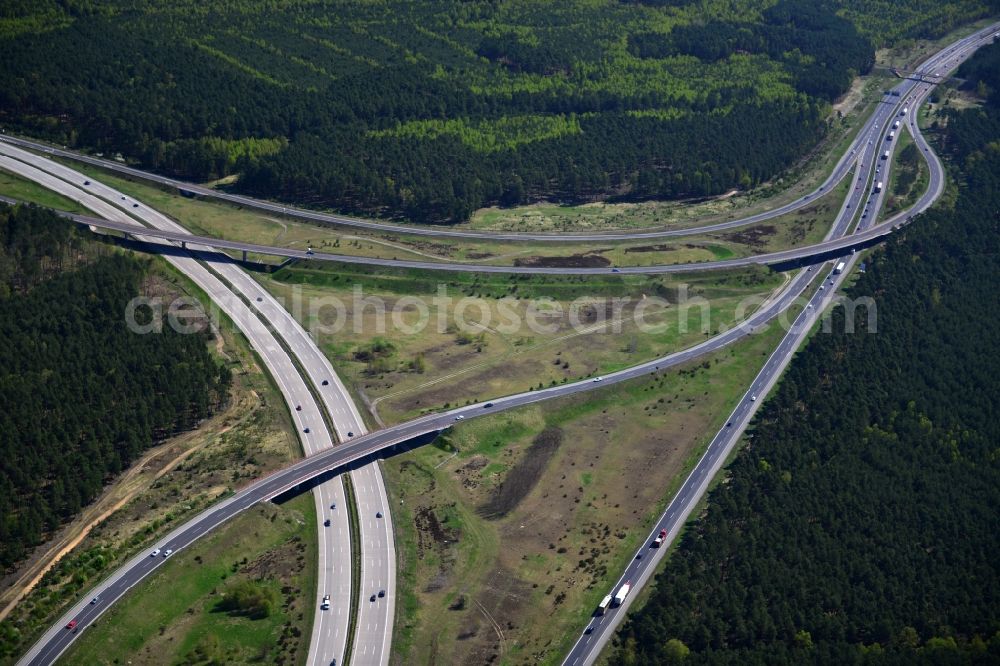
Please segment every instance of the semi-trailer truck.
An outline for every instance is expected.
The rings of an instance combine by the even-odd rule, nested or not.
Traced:
[[[599,605],[596,610],[596,616],[604,615],[607,609],[611,604],[613,598],[611,594],[607,594],[601,601]]]
[[[613,605],[616,607],[621,606],[628,594],[630,590],[630,581],[628,581],[620,587],[618,591],[615,595],[613,601]]]

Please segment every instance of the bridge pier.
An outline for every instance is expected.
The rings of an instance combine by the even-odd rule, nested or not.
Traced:
[[[181,245],[182,249],[186,249],[186,241],[181,241]]]
[[[242,250],[242,259],[243,263],[246,263],[247,261],[247,250]]]

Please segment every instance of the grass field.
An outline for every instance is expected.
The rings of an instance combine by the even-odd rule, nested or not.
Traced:
[[[51,208],[77,213],[81,213],[85,210],[75,202],[35,183],[12,173],[0,169],[0,194],[5,196]]]
[[[887,187],[888,196],[881,217],[886,218],[913,205],[926,190],[929,182],[930,172],[923,154],[919,150],[909,132],[901,131],[898,136],[899,143],[894,154],[894,162]]]
[[[560,383],[633,365],[694,343],[745,316],[784,281],[782,276],[763,270],[692,276],[689,281],[669,277],[603,276],[591,279],[544,276],[464,275],[446,283],[431,273],[316,269],[310,266],[295,267],[258,277],[314,335],[343,378],[356,388],[383,423],[395,423],[429,410]]]
[[[7,663],[33,641],[58,615],[65,604],[77,598],[104,575],[184,519],[196,513],[233,488],[302,454],[285,407],[268,376],[264,373],[246,343],[229,321],[219,322],[220,337],[210,343],[233,372],[233,384],[227,409],[201,425],[200,429],[167,440],[142,459],[141,468],[127,470],[94,504],[114,509],[72,548],[0,625],[0,663]],[[205,298],[190,282],[159,261],[145,287],[145,294],[170,299],[180,294]],[[90,513],[85,511],[79,521],[92,520]],[[75,523],[64,529],[70,531],[84,527]],[[315,556],[314,549],[306,554],[310,562]]]
[[[133,661],[149,664],[204,663],[304,663],[309,641],[315,573],[309,553],[317,550],[313,500],[307,493],[281,506],[261,503],[177,554],[97,621],[62,659],[62,663],[117,664]],[[221,601],[241,586],[249,586],[271,602],[266,617],[252,617],[219,609]]]
[[[342,227],[318,226],[210,201],[187,198],[143,182],[133,181],[89,166],[66,161],[68,165],[104,182],[174,218],[194,233],[234,240],[301,249],[312,247],[325,252],[388,259],[416,259],[499,265],[643,266],[719,260],[744,256],[760,251],[784,249],[822,235],[816,226],[833,215],[818,211],[815,206],[756,225],[724,233],[687,236],[662,242],[652,241],[595,243],[520,243],[419,237],[402,234],[375,234]],[[834,198],[840,188],[816,200],[817,206]],[[275,262],[276,258],[251,255],[249,259]]]
[[[773,326],[760,335],[689,366],[580,397],[550,402],[463,424],[443,435],[435,444],[386,461],[388,483],[396,510],[400,605],[393,646],[403,663],[557,664],[665,504],[783,332]]]

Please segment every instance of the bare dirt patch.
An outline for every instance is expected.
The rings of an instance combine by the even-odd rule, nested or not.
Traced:
[[[525,267],[568,268],[593,268],[606,267],[612,265],[610,260],[595,253],[609,250],[596,250],[591,252],[562,257],[556,256],[535,256],[514,259],[514,266]]]
[[[480,507],[479,514],[488,519],[499,519],[510,513],[531,491],[543,475],[548,464],[558,449],[563,440],[563,430],[552,425],[537,435],[521,459],[510,471],[505,479],[494,492],[489,501]]]
[[[726,234],[722,236],[723,240],[743,244],[753,248],[761,248],[765,247],[768,239],[776,234],[777,230],[773,225],[758,225],[742,230]]]

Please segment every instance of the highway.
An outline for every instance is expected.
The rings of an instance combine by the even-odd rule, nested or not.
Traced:
[[[367,428],[354,402],[326,356],[288,310],[226,255],[205,244],[189,242],[186,247],[209,265],[228,285],[232,291],[243,296],[287,345],[324,404],[340,442],[367,433]],[[331,509],[344,494],[341,480],[337,477],[316,489],[322,565],[319,572],[313,634],[316,641],[311,643],[309,664],[327,664],[336,659],[343,661],[350,621],[342,616],[350,606],[351,560],[350,545],[339,537],[351,534],[345,503],[339,511]],[[53,176],[58,180],[46,179],[44,185],[88,207],[93,194],[118,204],[163,234],[188,236],[187,231],[171,219],[118,191],[52,160],[12,146],[2,145],[0,149],[0,166],[37,181],[39,171]],[[362,568],[361,588],[371,587],[377,581],[384,587],[394,589],[395,556],[392,537],[383,535],[378,540],[361,540],[362,560],[371,564]],[[379,657],[374,664],[387,664],[392,627],[393,614],[389,613],[379,624],[381,634],[376,634],[374,621],[366,623],[370,630],[355,637],[355,648]],[[392,526],[383,482],[380,477],[377,483],[366,483],[355,487],[355,501],[384,507],[386,518],[383,525]],[[329,593],[332,612],[324,612],[319,601]],[[150,232],[132,222],[131,232],[141,237]],[[381,470],[373,464],[368,476],[381,476]],[[306,455],[315,453],[317,449],[306,446]],[[358,608],[367,608],[362,602],[363,596],[358,601]],[[334,442],[328,437],[326,446]]]
[[[820,271],[802,271],[793,277],[784,290],[740,325],[679,352],[607,375],[600,381],[588,380],[495,399],[488,408],[480,403],[425,416],[400,425],[357,437],[338,447],[325,449],[253,483],[230,498],[206,510],[160,540],[176,550],[188,545],[205,533],[256,502],[269,500],[309,480],[369,457],[388,454],[391,448],[421,435],[437,432],[450,426],[458,417],[469,418],[590,390],[667,369],[729,345],[750,334],[792,305]],[[81,629],[94,619],[84,600],[79,603],[31,649],[38,658],[26,657],[22,663],[49,663],[72,639],[72,634],[60,628],[75,617]],[[121,568],[101,587],[102,607],[114,602],[132,586],[157,567],[163,560],[142,553]],[[694,485],[684,482],[689,493],[681,492],[668,508],[676,511],[675,517],[692,508],[725,457],[714,441],[692,474],[702,478]],[[869,195],[867,188],[874,168],[870,159],[865,168],[856,170],[854,183],[866,185],[854,191],[845,203],[831,236],[846,232],[862,198]],[[778,351],[768,361],[754,385],[767,389],[785,364],[804,333],[800,330],[794,345],[787,336]],[[624,610],[606,615],[592,645],[596,646],[598,638],[609,635],[615,625],[624,615]],[[740,427],[733,421],[731,440],[745,424],[753,407],[745,407],[742,402],[735,413]],[[810,301],[815,307],[806,309],[805,321],[811,321],[811,312],[828,299],[832,289],[819,292]],[[595,646],[580,652],[576,647],[570,657],[587,660],[596,655]],[[939,161],[929,158],[933,177],[942,178]],[[956,52],[946,50],[949,59],[967,55],[961,49]],[[920,205],[925,207],[932,198],[924,197]],[[644,559],[637,562],[653,562],[655,558]],[[913,214],[923,209],[918,205]],[[969,43],[967,38],[957,44]]]
[[[291,417],[306,452],[314,452],[328,446],[331,436],[326,427],[319,408],[308,387],[281,345],[259,318],[210,271],[191,256],[169,255],[167,259],[210,296],[246,337],[272,376],[289,406]],[[36,645],[22,660],[33,663],[51,663],[68,645],[73,634],[57,626],[48,642]],[[81,203],[98,213],[112,219],[127,220],[126,214],[95,195],[79,192]],[[55,177],[25,164],[19,164],[17,172],[58,192],[66,189],[66,184]],[[82,618],[94,619],[108,607],[110,599],[102,592],[94,594],[101,600],[96,604],[89,604],[86,599],[77,604],[82,628]],[[130,576],[114,576],[103,584],[113,589],[117,586],[131,586]],[[138,556],[149,571],[160,563],[160,558],[149,558],[149,551],[144,551]],[[155,546],[163,551],[169,548],[177,552],[183,547],[166,537]],[[162,241],[149,237],[148,242],[157,243]],[[348,552],[347,565],[350,573],[350,558]],[[292,410],[293,405],[298,405],[302,410]],[[10,168],[11,164],[4,162],[5,167]]]
[[[596,612],[583,630],[563,662],[563,666],[591,666],[623,620],[638,590],[649,582],[673,541],[741,437],[750,420],[824,310],[834,299],[834,294],[855,264],[858,254],[844,258],[845,267],[842,273],[832,270],[825,275],[821,289],[815,291],[723,425],[708,445],[702,457],[652,527],[649,534],[609,593],[615,594],[627,583],[631,588],[621,606],[611,607],[603,614]],[[904,101],[912,93],[907,114],[896,113],[893,119],[911,132],[918,147],[927,158],[931,177],[928,188],[915,207],[922,210],[939,197],[944,187],[944,171],[939,159],[929,148],[917,125],[917,108],[926,98],[932,86],[912,86],[902,94]],[[873,158],[882,163],[871,176],[887,183],[892,154],[898,141],[886,139],[891,126],[869,137],[872,150],[866,151],[863,159]],[[979,42],[974,35],[946,49],[923,65],[922,71],[944,71],[940,67],[950,70],[972,53]],[[867,215],[858,221],[859,233],[872,224],[887,192],[875,193],[869,184],[868,191]],[[653,547],[653,541],[664,529],[667,535],[660,547]],[[842,208],[840,217],[849,220],[857,214],[856,204],[851,214]],[[878,158],[887,149],[890,154],[886,161]]]
[[[216,259],[208,264],[225,282],[219,280],[198,261],[184,254],[169,256],[169,260],[191,277],[237,323],[272,374],[279,373],[284,384],[296,387],[291,391],[283,391],[290,412],[302,421],[296,429],[301,433],[304,452],[309,455],[331,445],[333,440],[312,390],[322,397],[326,410],[346,438],[362,421],[345,388],[340,393],[335,388],[343,387],[326,358],[284,308],[224,254],[202,252],[199,257]],[[343,659],[349,626],[352,562],[349,515],[346,509],[342,479],[336,476],[315,489],[320,548],[314,623],[309,664],[328,664],[335,659]],[[85,192],[71,183],[81,182],[81,174],[24,151],[18,151],[25,162],[15,162],[5,155],[0,158],[0,165],[73,198],[88,208],[117,219],[129,219],[126,213],[112,206],[110,202],[121,202],[149,223],[176,230],[178,225],[143,205],[131,209],[132,200],[94,180]],[[306,386],[295,363],[268,327],[278,331],[302,366],[311,369],[312,387]],[[331,595],[331,609],[324,612],[319,602],[325,594]],[[256,339],[247,330],[264,329]],[[210,250],[210,248],[191,246],[191,250]],[[327,380],[332,387],[322,387],[322,380]],[[340,511],[330,511],[339,502]],[[259,315],[254,313],[249,303],[253,303]]]

